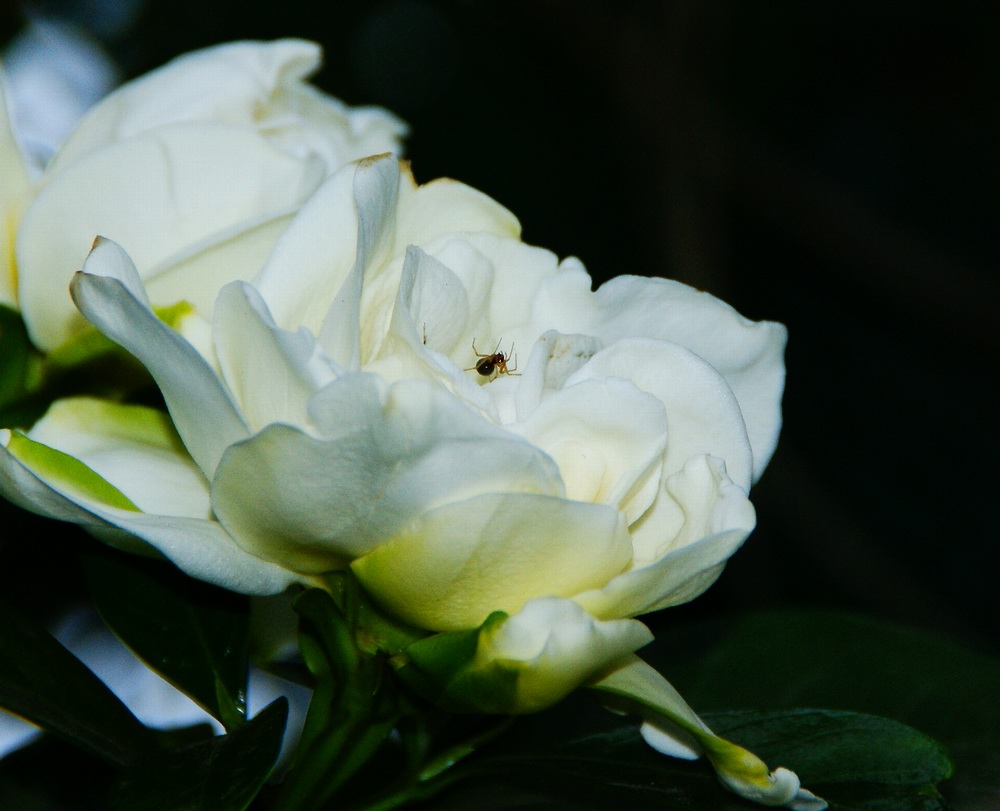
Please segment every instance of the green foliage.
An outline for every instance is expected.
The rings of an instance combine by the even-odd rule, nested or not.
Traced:
[[[232,731],[245,721],[248,668],[248,598],[195,581],[167,564],[118,554],[109,553],[85,557],[86,578],[95,604],[107,624],[131,650],[153,669],[188,695]]]
[[[22,320],[17,312],[5,306],[0,305],[0,414],[4,407],[24,394],[27,388],[31,365],[32,347]]]
[[[297,599],[301,652],[316,687],[298,750],[280,786],[261,792],[280,750],[287,708],[279,701],[249,722],[243,721],[246,666],[246,600],[196,583],[162,563],[104,555],[87,563],[87,579],[104,616],[131,648],[230,725],[230,734],[207,739],[202,732],[159,734],[145,729],[93,675],[50,637],[6,610],[0,611],[0,703],[55,733],[64,743],[47,739],[24,749],[0,765],[0,798],[24,808],[53,811],[66,796],[44,789],[33,799],[13,763],[43,769],[46,757],[66,758],[66,742],[86,753],[72,777],[95,808],[111,787],[112,810],[311,811],[332,806],[382,811],[406,806],[447,811],[494,809],[602,809],[747,811],[757,807],[722,789],[707,762],[674,760],[654,752],[639,736],[637,719],[612,714],[581,693],[544,712],[510,721],[448,715],[406,694],[374,643],[371,608],[349,578],[333,589],[336,600],[323,590],[304,591]],[[1000,663],[943,640],[854,617],[812,612],[774,613],[668,629],[644,652],[674,683],[716,733],[799,775],[806,787],[830,801],[832,811],[943,811],[947,808],[991,808],[1000,794],[997,741],[1000,737]],[[799,709],[810,704],[845,709]]]
[[[46,632],[0,605],[0,706],[28,720],[109,763],[120,766],[134,762],[152,747],[152,735],[99,679]]]
[[[730,620],[663,628],[646,658],[666,675],[698,712],[738,707],[774,710],[805,706],[842,708],[891,718],[921,730],[943,744],[954,763],[954,776],[941,785],[942,795],[958,809],[991,809],[1000,805],[1000,660],[967,649],[955,643],[933,635],[856,616],[816,611],[758,613]],[[691,651],[682,656],[675,651]]]
[[[617,718],[581,697],[574,697],[548,713],[520,721],[514,731],[500,739],[495,748],[468,762],[463,781],[435,799],[433,807],[445,811],[482,808],[557,809],[602,809],[624,806],[635,811],[662,809],[717,809],[721,811],[760,808],[722,789],[706,763],[675,760],[658,754],[641,740],[636,720]],[[933,786],[949,773],[950,765],[941,747],[924,735],[898,722],[861,714],[820,710],[798,710],[777,713],[745,711],[708,715],[704,718],[717,733],[748,747],[771,764],[793,768],[807,787],[829,800],[834,811],[916,810],[945,809]],[[488,798],[502,796],[505,804],[497,805]]]
[[[244,811],[257,795],[271,771],[279,754],[288,711],[287,701],[281,697],[248,722],[233,732],[148,758],[124,771],[112,791],[110,808],[115,811]]]

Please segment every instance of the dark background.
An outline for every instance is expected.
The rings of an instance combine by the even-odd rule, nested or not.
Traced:
[[[759,527],[715,587],[692,604],[660,615],[661,623],[768,606],[831,606],[938,630],[980,649],[1000,652],[1000,619],[994,587],[1000,563],[994,460],[999,450],[995,398],[1000,301],[997,187],[1000,175],[1000,4],[903,2],[724,2],[720,0],[387,0],[379,2],[148,0],[119,32],[109,31],[107,5],[81,1],[37,3],[34,8],[70,16],[93,30],[130,77],[185,51],[231,39],[299,36],[323,42],[327,56],[317,84],[353,104],[382,103],[412,125],[407,151],[419,181],[446,174],[478,187],[512,209],[522,220],[526,241],[582,258],[597,281],[624,273],[667,276],[709,290],[754,319],[780,320],[790,327],[785,429],[774,461],[753,494]],[[11,1],[2,7],[4,31],[15,31],[21,9]],[[7,545],[0,563],[11,579],[15,543]]]

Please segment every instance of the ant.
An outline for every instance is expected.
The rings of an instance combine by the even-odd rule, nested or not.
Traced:
[[[511,351],[508,355],[498,351],[503,338],[501,338],[493,352],[484,354],[477,351],[474,338],[472,344],[473,351],[479,359],[473,367],[468,367],[465,371],[475,370],[481,376],[494,378],[500,374],[516,375],[517,364],[516,357],[513,353],[513,343],[511,347]],[[513,367],[508,368],[508,362],[511,358],[515,359]]]

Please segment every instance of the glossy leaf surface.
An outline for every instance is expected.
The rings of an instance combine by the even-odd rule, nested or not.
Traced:
[[[33,625],[5,607],[0,606],[0,706],[29,720],[48,731],[112,764],[124,765],[135,761],[151,746],[151,738],[147,730],[110,690],[87,668],[44,630]]]
[[[111,811],[179,811],[244,811],[261,789],[279,755],[288,709],[287,701],[282,698],[274,702],[249,722],[233,732],[150,758],[123,773],[112,793]]]
[[[200,704],[229,729],[239,726],[245,718],[248,644],[248,603],[247,598],[192,580],[165,563],[107,554],[88,557],[85,568],[91,592],[99,611],[111,629],[141,658],[155,670]]]

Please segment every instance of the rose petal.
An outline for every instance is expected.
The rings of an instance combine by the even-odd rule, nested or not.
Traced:
[[[753,450],[754,480],[758,479],[774,451],[781,424],[780,404],[785,374],[783,355],[788,333],[783,325],[771,322],[751,322],[725,303],[709,294],[672,280],[621,276],[607,282],[596,292],[597,310],[591,332],[609,342],[633,336],[643,336],[680,344],[704,359],[721,373],[734,392],[741,408]]]
[[[632,551],[622,515],[612,508],[551,497],[506,492],[486,494],[424,512],[398,531],[396,536],[353,563],[351,568],[368,591],[384,606],[406,622],[438,631],[476,627],[495,609],[515,614],[531,599],[542,596],[568,596],[600,586],[626,566]]]
[[[518,712],[534,712],[550,706],[593,678],[615,661],[652,641],[654,635],[641,623],[634,620],[599,621],[590,616],[574,602],[554,597],[542,597],[530,601],[516,614],[481,632],[474,666],[484,668],[495,662],[518,671],[516,696]]]
[[[595,616],[603,619],[637,615],[691,600],[711,585],[721,572],[723,563],[737,550],[755,526],[755,512],[744,491],[730,480],[721,461],[710,457],[695,457],[682,470],[665,479],[653,507],[631,530],[635,554],[632,566],[600,588],[577,596],[575,600]]]
[[[640,390],[629,381],[610,378],[602,381],[586,380],[561,390],[544,400],[524,422],[513,424],[509,428],[543,450],[556,461],[567,489],[567,497],[576,500],[608,504],[624,511],[630,524],[648,508],[656,494],[667,437],[667,417],[662,403],[655,397]]]
[[[213,332],[217,357],[227,385],[251,430],[256,431],[276,422],[305,426],[308,422],[308,403],[311,396],[336,377],[337,369],[321,353],[312,335],[304,327],[293,334],[276,326],[263,300],[254,288],[242,282],[235,282],[222,289],[216,302]]]
[[[186,54],[116,90],[95,107],[59,151],[55,164],[61,167],[113,141],[134,137],[155,128],[179,122],[222,123],[260,130],[291,154],[319,153],[331,169],[356,158],[398,148],[398,139],[407,129],[395,116],[374,108],[352,109],[304,83],[320,67],[321,51],[317,44],[293,38],[268,42],[234,42]]]
[[[57,400],[29,433],[31,439],[76,458],[119,490],[143,512],[209,519],[211,513],[208,482],[185,450],[168,416],[161,411],[141,406],[126,405],[88,398]]]
[[[693,456],[710,454],[725,460],[730,477],[745,490],[749,490],[753,465],[750,446],[738,402],[726,382],[713,367],[685,348],[664,342],[645,339],[623,339],[600,352],[565,381],[567,386],[586,379],[603,379],[615,377],[631,380],[637,387],[659,398],[666,407],[669,436],[663,475],[668,476],[677,471]]]
[[[16,266],[13,261],[15,235],[30,193],[30,184],[26,165],[10,125],[4,93],[2,72],[0,74],[0,175],[4,179],[0,185],[0,303],[16,307],[17,301],[16,287],[17,283]]]
[[[266,302],[276,323],[283,328],[291,330],[304,326],[317,334],[333,299],[344,284],[356,260],[358,222],[353,193],[355,168],[353,164],[342,168],[325,181],[301,208],[287,229],[276,243],[266,263],[252,282]]]
[[[109,240],[98,240],[84,267],[73,279],[72,292],[79,309],[101,332],[127,349],[144,364],[159,386],[178,431],[190,453],[207,477],[211,477],[225,449],[234,442],[247,436],[248,430],[224,386],[212,369],[193,347],[156,317],[135,293],[142,293],[141,282],[130,259],[119,246]]]
[[[516,239],[520,236],[520,223],[512,213],[487,195],[465,184],[446,178],[437,179],[418,187],[406,164],[400,188],[399,209],[393,255],[402,254],[408,244],[425,245],[441,235],[453,233],[473,234],[481,232]]]
[[[397,384],[382,394],[376,377],[354,373],[334,381],[315,397],[310,413],[324,438],[316,438],[288,425],[272,425],[248,441],[236,444],[225,453],[213,483],[213,504],[218,517],[245,548],[267,558],[282,561],[300,571],[316,573],[331,570],[400,532],[407,523],[440,504],[493,492],[562,494],[562,488],[555,465],[539,450],[488,423],[448,393],[420,380]]]
[[[392,228],[395,214],[399,187],[399,163],[392,155],[368,157],[356,165],[353,181],[353,194],[357,215],[357,250],[354,265],[325,315],[318,334],[319,339],[330,358],[351,370],[361,369],[361,322],[362,288],[367,278],[392,255],[393,241]]]
[[[73,467],[62,468],[48,463],[48,456],[59,453],[36,443],[39,453],[32,454],[29,461],[22,445],[33,442],[23,436],[17,443],[9,431],[0,431],[0,491],[15,504],[42,515],[79,524],[107,542],[138,552],[132,536],[143,540],[191,576],[246,594],[272,594],[284,591],[297,577],[284,568],[250,555],[235,544],[218,522],[190,517],[149,515],[109,503],[98,496],[101,490],[90,487],[81,488]]]

